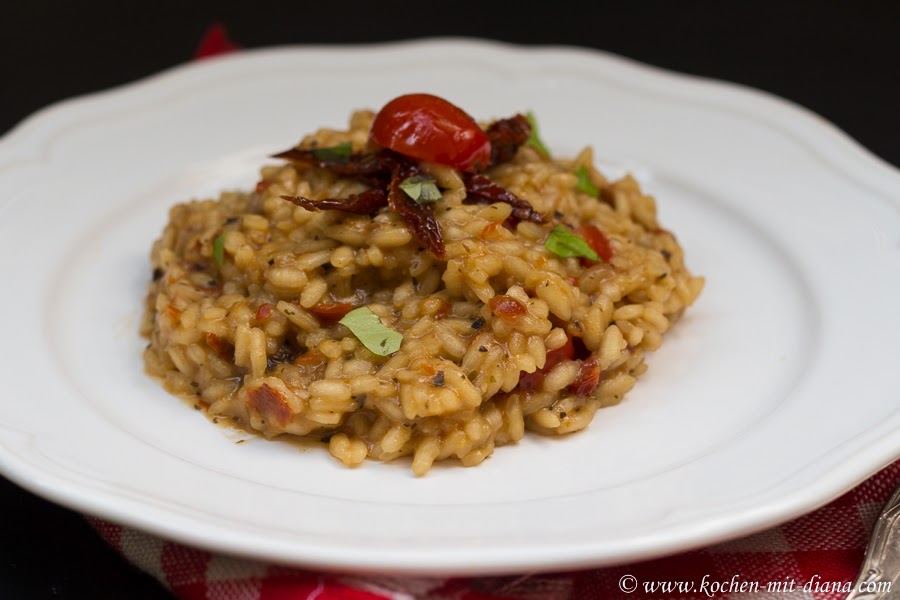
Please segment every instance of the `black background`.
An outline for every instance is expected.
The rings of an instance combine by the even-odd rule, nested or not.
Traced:
[[[182,5],[173,3],[91,4],[38,1],[6,3],[0,21],[0,134],[36,110],[61,99],[123,84],[191,59],[207,26],[221,22],[235,42],[245,47],[291,44],[372,42],[435,36],[483,37],[522,44],[560,44],[592,47],[681,72],[742,83],[785,97],[824,116],[880,157],[900,167],[900,2],[645,2],[593,3],[588,7],[565,2],[549,2],[541,7],[483,2],[343,2],[245,3],[239,9],[203,2]],[[0,598],[169,598],[168,594],[150,578],[133,569],[102,542],[82,517],[39,499],[0,478],[0,509],[4,522],[0,552]],[[39,401],[38,391],[33,398],[20,398],[17,402]]]

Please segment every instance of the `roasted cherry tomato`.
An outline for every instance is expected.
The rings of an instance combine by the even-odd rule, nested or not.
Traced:
[[[375,118],[370,133],[370,138],[375,143],[412,158],[444,164],[464,171],[475,172],[487,168],[491,155],[491,146],[489,138],[473,119],[457,106],[437,96],[422,93],[404,95],[392,100],[385,105]]]

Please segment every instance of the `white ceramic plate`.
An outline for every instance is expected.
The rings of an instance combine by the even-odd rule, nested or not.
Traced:
[[[116,90],[62,103],[31,118],[3,139],[0,149],[0,258],[2,262],[0,464],[3,474],[33,491],[73,508],[201,547],[297,564],[403,573],[490,573],[599,565],[646,558],[746,534],[808,511],[836,496],[900,455],[900,370],[897,365],[900,330],[900,176],[822,120],[779,99],[738,87],[670,74],[595,52],[571,49],[525,49],[479,42],[443,40],[356,48],[288,48],[249,52],[185,66]],[[658,198],[662,224],[678,233],[692,271],[707,276],[707,290],[651,360],[651,369],[620,406],[601,411],[588,431],[559,440],[530,436],[516,447],[503,447],[477,469],[441,464],[422,479],[411,477],[408,464],[375,464],[347,470],[321,450],[256,439],[243,444],[165,392],[142,372],[138,317],[149,275],[149,246],[162,229],[170,204],[252,185],[267,157],[320,126],[342,127],[353,108],[374,107],[408,91],[429,91],[451,99],[481,119],[532,109],[554,154],[569,155],[589,143],[612,172],[633,171]]]

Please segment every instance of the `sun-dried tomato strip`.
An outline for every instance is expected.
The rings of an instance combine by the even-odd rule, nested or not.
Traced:
[[[353,194],[345,198],[331,198],[319,200],[313,200],[300,196],[281,195],[282,198],[311,211],[326,210],[338,210],[358,214],[373,214],[378,210],[388,204],[387,194],[382,189],[373,189],[357,194]]]
[[[577,232],[605,263],[609,263],[613,256],[613,252],[611,244],[608,238],[600,229],[593,225],[589,224],[585,224],[578,228]],[[597,263],[585,259],[581,259],[584,266],[590,266]]]
[[[561,347],[547,352],[544,366],[536,370],[532,373],[521,372],[519,382],[516,389],[526,392],[533,392],[540,391],[546,376],[552,369],[562,362],[573,360],[575,352],[572,339],[568,337],[566,343]]]
[[[535,211],[529,202],[521,199],[508,190],[493,182],[487,175],[463,173],[463,179],[467,194],[466,203],[504,202],[513,207],[512,217],[520,221],[528,221],[536,223],[545,223],[545,217]]]
[[[591,396],[599,384],[601,376],[601,369],[599,360],[595,357],[587,360],[581,365],[579,372],[575,380],[569,388],[570,392],[577,396]]]
[[[307,310],[314,315],[322,322],[330,324],[335,323],[340,320],[353,309],[353,305],[348,303],[327,303],[313,306]]]
[[[265,384],[263,384],[258,387],[247,389],[247,405],[252,409],[265,417],[273,420],[281,426],[285,425],[291,420],[292,412],[290,405],[287,400],[279,391]]]
[[[221,357],[230,360],[233,358],[234,348],[232,344],[214,333],[208,332],[205,337],[206,344]]]
[[[255,317],[257,321],[263,321],[268,320],[271,316],[273,312],[273,308],[271,304],[265,303],[260,305],[258,309]]]
[[[492,313],[496,316],[507,321],[513,321],[527,314],[527,308],[522,302],[515,298],[508,295],[499,295],[491,298],[488,303]]]
[[[410,177],[420,174],[420,170],[416,164],[408,161],[398,161],[392,175],[388,197],[388,205],[391,210],[401,215],[410,232],[419,242],[440,260],[444,260],[446,256],[446,251],[441,227],[434,215],[432,204],[419,204],[411,198],[399,187],[401,182]]]
[[[280,158],[304,165],[315,166],[328,169],[338,175],[357,178],[373,185],[379,184],[385,185],[393,168],[395,160],[390,152],[380,152],[376,153],[368,152],[353,154],[340,160],[323,160],[317,156],[314,149],[303,149],[295,147],[273,155],[273,158]]]
[[[487,128],[486,133],[491,143],[491,153],[490,166],[507,162],[513,159],[520,146],[527,142],[531,135],[531,127],[527,119],[522,114],[518,114],[513,117],[496,121]]]

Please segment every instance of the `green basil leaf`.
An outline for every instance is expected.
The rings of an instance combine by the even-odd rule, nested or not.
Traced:
[[[530,111],[526,114],[526,118],[531,128],[531,134],[526,144],[533,147],[547,157],[551,157],[549,151],[539,136],[539,131],[536,119],[533,113]]]
[[[599,190],[590,177],[589,171],[585,165],[581,165],[575,173],[578,178],[576,189],[589,195],[595,198],[599,198]]]
[[[430,177],[422,175],[415,175],[402,181],[399,186],[407,195],[419,204],[423,204],[435,202],[441,198],[441,193],[436,184],[435,180]]]
[[[351,142],[346,142],[333,147],[315,148],[312,151],[315,158],[323,162],[344,162],[352,155],[352,146]]]
[[[545,242],[545,247],[559,256],[565,258],[573,257],[586,258],[595,262],[602,262],[602,260],[584,239],[574,234],[564,227],[558,225],[553,229]]]
[[[224,263],[224,232],[219,232],[215,237],[213,241],[213,258],[220,268]]]
[[[379,356],[387,356],[398,351],[403,338],[401,334],[384,325],[378,316],[369,307],[361,307],[348,312],[339,322],[347,327],[369,351]]]

